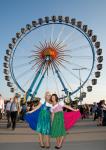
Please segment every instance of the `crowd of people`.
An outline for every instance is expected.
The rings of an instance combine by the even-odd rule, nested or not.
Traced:
[[[101,125],[106,126],[106,107],[105,100],[100,100],[100,102],[98,103],[94,103],[93,107],[92,105],[92,109],[93,119],[94,121],[97,120],[97,126],[103,126]]]
[[[92,117],[93,121],[97,121],[97,126],[106,126],[106,107],[105,100],[100,100],[98,103],[94,102],[93,105],[86,105],[88,104],[82,105],[81,104],[80,109],[82,120],[87,118]]]

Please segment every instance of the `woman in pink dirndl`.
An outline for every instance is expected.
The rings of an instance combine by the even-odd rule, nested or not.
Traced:
[[[81,116],[79,111],[78,109],[74,109],[70,106],[66,105],[63,101],[58,101],[58,96],[56,94],[52,94],[51,98],[52,106],[51,110],[52,114],[52,121],[51,132],[51,136],[52,138],[56,138],[56,144],[55,148],[58,149],[59,149],[63,146],[62,145],[64,139],[65,134],[66,136],[66,131],[70,129],[76,122],[80,117]],[[63,112],[63,107],[64,107],[72,111],[73,112]]]

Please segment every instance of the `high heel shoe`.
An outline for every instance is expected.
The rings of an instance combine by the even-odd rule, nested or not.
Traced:
[[[63,147],[61,146],[55,146],[55,149],[61,149]]]
[[[51,147],[49,146],[44,147],[47,149],[48,149]]]
[[[41,148],[45,148],[45,146],[44,145],[40,145]]]

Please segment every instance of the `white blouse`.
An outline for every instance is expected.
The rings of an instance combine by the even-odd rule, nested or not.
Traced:
[[[47,102],[46,103],[47,108],[48,107],[52,107],[52,104],[51,104]],[[45,102],[45,100],[43,99],[39,101],[42,103],[40,104],[44,104]]]

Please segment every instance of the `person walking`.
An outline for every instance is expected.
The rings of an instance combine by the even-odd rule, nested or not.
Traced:
[[[7,102],[6,106],[6,110],[7,122],[7,128],[11,127],[11,111],[10,110],[12,102],[12,98],[11,97],[9,102]]]
[[[2,119],[2,115],[4,111],[4,100],[1,94],[0,95],[0,119]]]
[[[11,119],[12,125],[12,129],[15,130],[16,126],[17,117],[20,110],[19,103],[18,102],[18,98],[19,97],[15,96],[11,105],[10,112],[11,110]]]

